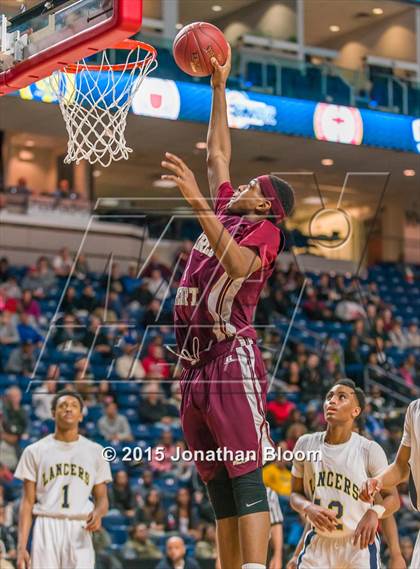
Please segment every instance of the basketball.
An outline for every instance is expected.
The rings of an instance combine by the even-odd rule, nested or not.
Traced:
[[[202,77],[211,75],[213,68],[210,59],[215,56],[219,63],[223,65],[226,61],[228,52],[228,44],[222,32],[214,25],[204,22],[196,22],[188,25],[181,29],[175,38],[173,45],[173,56],[178,66],[186,73],[193,76]]]

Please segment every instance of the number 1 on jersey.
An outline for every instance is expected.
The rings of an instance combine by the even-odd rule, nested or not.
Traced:
[[[69,495],[69,484],[67,484],[62,487],[63,499],[62,504],[62,508],[69,508],[70,506],[68,498],[69,498],[68,493]]]

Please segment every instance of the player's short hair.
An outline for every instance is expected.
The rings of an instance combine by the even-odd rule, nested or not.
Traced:
[[[52,400],[51,405],[51,411],[55,411],[58,401],[61,397],[65,396],[69,396],[73,397],[79,401],[81,411],[83,410],[84,406],[84,402],[82,396],[77,392],[73,391],[69,389],[65,389],[56,393]]]
[[[275,188],[284,210],[287,217],[289,217],[293,211],[295,204],[295,193],[293,189],[287,182],[280,178],[271,174],[269,177],[272,184]]]
[[[359,416],[360,418],[363,413],[365,409],[366,405],[366,397],[364,392],[361,388],[356,385],[354,381],[348,378],[343,378],[336,381],[334,385],[342,385],[348,387],[353,390],[359,406],[361,408],[361,412]]]

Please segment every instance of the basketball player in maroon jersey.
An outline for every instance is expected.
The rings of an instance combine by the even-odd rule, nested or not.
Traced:
[[[219,553],[222,569],[265,569],[270,527],[269,508],[262,473],[265,448],[272,446],[266,416],[267,373],[256,341],[257,336],[252,324],[254,312],[265,283],[272,273],[276,257],[283,247],[284,239],[278,224],[291,213],[294,205],[294,192],[287,183],[273,176],[259,176],[234,190],[230,180],[229,168],[231,152],[225,90],[231,62],[230,53],[224,67],[212,60],[214,70],[212,77],[213,100],[207,140],[207,159],[209,184],[214,203],[214,210],[209,207],[198,186],[193,173],[179,157],[166,152],[162,166],[172,173],[161,176],[176,183],[202,226],[203,232],[193,247],[176,295],[174,315],[178,355],[184,368],[181,375],[182,404],[181,418],[184,434],[190,450],[197,456],[203,450],[207,456],[195,458],[196,467],[206,485],[216,516]],[[218,450],[224,454],[214,459],[212,453]],[[238,451],[246,452],[245,458]]]

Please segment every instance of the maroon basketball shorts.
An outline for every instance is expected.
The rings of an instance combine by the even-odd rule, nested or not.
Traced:
[[[225,466],[230,478],[235,477],[251,472],[264,464],[264,448],[274,448],[269,432],[269,425],[266,419],[267,373],[259,348],[252,339],[238,337],[229,344],[231,350],[216,357],[201,367],[184,369],[180,377],[182,395],[181,412],[181,421],[185,439],[191,452],[199,474],[205,483],[212,479],[221,467]]]

